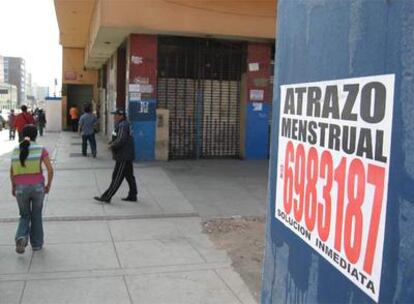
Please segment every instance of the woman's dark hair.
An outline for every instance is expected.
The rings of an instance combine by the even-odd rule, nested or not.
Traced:
[[[29,155],[29,151],[30,143],[31,141],[35,141],[37,136],[37,130],[36,126],[32,125],[27,125],[23,128],[22,133],[22,135],[24,139],[20,144],[19,146],[20,152],[19,156],[20,162],[23,167],[25,167],[25,161]]]

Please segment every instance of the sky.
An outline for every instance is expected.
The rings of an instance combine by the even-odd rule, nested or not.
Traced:
[[[54,91],[54,79],[57,78],[60,86],[61,79],[62,53],[59,43],[59,32],[53,0],[0,0],[0,10],[1,14],[0,23],[0,55],[5,56],[21,57],[25,59],[26,63],[26,70],[32,74],[32,82],[42,86],[49,86],[51,90],[51,95]]]

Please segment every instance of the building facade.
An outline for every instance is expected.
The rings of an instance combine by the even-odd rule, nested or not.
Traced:
[[[4,75],[4,57],[0,55],[0,83],[4,83],[5,82]]]
[[[18,90],[16,86],[6,83],[0,83],[0,110],[8,110],[17,108],[17,102]]]
[[[45,86],[40,86],[36,84],[34,84],[33,87],[33,94],[36,100],[39,101],[45,101],[46,97],[48,97],[50,96],[49,91],[49,87]]]
[[[11,84],[17,87],[17,100],[18,106],[24,104],[26,101],[26,74],[25,61],[23,58],[15,57],[4,57],[4,82]]]
[[[182,0],[173,2],[156,0],[152,1],[92,1],[75,2],[55,0],[56,9],[63,48],[63,86],[62,90],[63,116],[67,120],[67,109],[74,104],[81,108],[85,103],[93,102],[101,118],[101,129],[108,134],[112,133],[112,118],[108,113],[116,107],[126,107],[136,143],[136,160],[152,160],[164,149],[170,159],[225,158],[262,159],[269,157],[269,124],[271,96],[271,63],[274,51],[275,17],[275,0],[233,2],[229,1],[199,1]]]

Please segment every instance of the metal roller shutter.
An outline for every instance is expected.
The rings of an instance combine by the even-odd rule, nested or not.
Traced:
[[[198,38],[160,37],[158,47],[158,107],[169,109],[170,113],[170,140],[169,155],[170,159],[223,158],[239,158],[240,129],[240,90],[241,76],[243,69],[244,47],[242,43]]]

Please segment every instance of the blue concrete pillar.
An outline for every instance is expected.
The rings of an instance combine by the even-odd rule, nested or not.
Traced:
[[[414,1],[398,0],[278,0],[278,21],[269,185],[269,197],[262,295],[262,303],[414,303],[414,56]]]
[[[151,35],[131,34],[128,39],[127,56],[127,80],[128,86],[127,90],[128,100],[128,117],[131,122],[135,146],[135,160],[140,161],[151,161],[155,159],[156,115],[157,69],[157,36]]]
[[[245,118],[243,122],[245,132],[242,153],[245,160],[267,159],[269,155],[269,115],[270,109],[269,104],[271,100],[270,70],[271,54],[271,45],[263,43],[255,43],[249,42],[247,48],[247,61],[246,84],[246,103],[243,105],[245,113]]]

